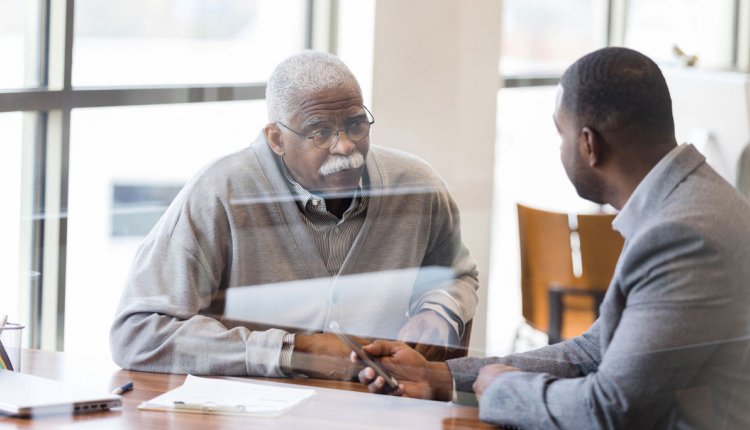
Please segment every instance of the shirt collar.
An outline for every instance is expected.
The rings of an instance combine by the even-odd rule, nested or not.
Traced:
[[[326,212],[327,210],[325,203],[325,199],[321,196],[313,194],[293,179],[291,174],[286,167],[281,157],[279,157],[279,163],[280,169],[290,191],[302,210],[310,210],[318,212]],[[358,186],[354,194],[349,208],[352,208],[358,201],[362,194],[363,179],[360,177]]]
[[[693,145],[682,144],[675,147],[658,162],[640,182],[612,223],[613,228],[619,232],[626,240],[630,237],[637,226],[641,217],[655,201],[662,199],[672,190],[673,186],[667,179],[672,175],[672,168],[679,156]]]

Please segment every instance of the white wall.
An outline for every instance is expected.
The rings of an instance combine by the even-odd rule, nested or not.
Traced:
[[[741,72],[690,68],[662,67],[672,98],[676,132],[678,143],[691,142],[707,157],[707,162],[731,184],[736,185],[738,163],[741,153],[750,140],[750,75]]]
[[[377,126],[373,128],[373,143],[401,149],[421,156],[435,168],[447,183],[461,210],[463,238],[480,267],[480,306],[474,321],[471,346],[473,355],[483,355],[486,343],[486,313],[493,186],[493,176],[501,10],[502,2],[494,0],[473,0],[469,2],[458,0],[378,0],[376,6],[373,75],[373,108],[377,118]]]

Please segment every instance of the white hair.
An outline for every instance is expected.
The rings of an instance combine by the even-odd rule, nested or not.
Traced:
[[[314,93],[338,87],[354,88],[361,93],[358,82],[347,66],[337,57],[331,54],[312,50],[305,50],[282,61],[273,71],[268,81],[266,91],[266,99],[269,122],[288,121],[303,101]]]

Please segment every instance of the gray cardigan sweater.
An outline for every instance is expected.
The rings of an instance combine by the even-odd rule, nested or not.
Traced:
[[[114,361],[123,368],[154,372],[238,375],[282,376],[278,364],[283,335],[288,331],[301,332],[324,331],[331,320],[336,319],[346,331],[365,336],[394,337],[409,316],[423,309],[433,309],[458,321],[460,331],[476,310],[478,281],[476,265],[461,241],[458,210],[440,178],[425,162],[405,153],[372,145],[366,161],[366,191],[370,199],[365,221],[337,276],[331,278],[303,223],[302,216],[278,168],[275,157],[262,134],[249,147],[211,163],[185,186],[136,253],[111,331],[110,344]]]

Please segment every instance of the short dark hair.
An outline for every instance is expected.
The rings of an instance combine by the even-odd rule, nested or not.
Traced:
[[[565,71],[561,80],[563,91],[562,105],[573,114],[579,126],[589,126],[600,132],[613,131],[633,127],[657,131],[674,132],[671,97],[664,77],[657,65],[645,55],[630,49],[618,47],[608,47],[589,53],[578,60]]]

